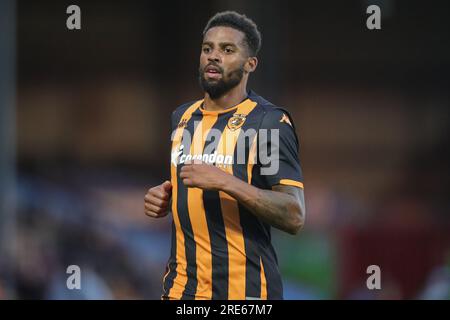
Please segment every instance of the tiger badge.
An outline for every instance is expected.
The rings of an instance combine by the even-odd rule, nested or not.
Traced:
[[[234,114],[233,117],[230,118],[227,125],[230,130],[234,131],[240,128],[244,123],[246,119],[246,115],[242,114]]]

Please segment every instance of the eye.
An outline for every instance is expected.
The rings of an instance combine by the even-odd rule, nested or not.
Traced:
[[[202,50],[204,53],[209,53],[211,51],[210,47],[203,47]]]
[[[231,53],[235,51],[230,47],[226,47],[224,51],[227,53]]]

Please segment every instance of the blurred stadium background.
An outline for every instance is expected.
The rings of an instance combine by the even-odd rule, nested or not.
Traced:
[[[0,299],[159,299],[165,263],[169,255],[171,218],[152,220],[143,214],[143,195],[151,187],[169,176],[170,114],[178,104],[201,97],[197,76],[201,32],[210,15],[229,8],[249,15],[258,25],[264,38],[258,70],[251,78],[250,88],[292,113],[299,131],[308,218],[304,231],[294,237],[274,231],[273,238],[279,257],[287,299],[450,299],[450,210],[449,199],[450,49],[448,29],[449,5],[445,2],[383,0],[335,1],[249,1],[227,0],[199,1],[0,1]],[[366,7],[372,3],[381,6],[382,30],[370,32],[366,27]],[[72,3],[82,7],[82,31],[68,31],[66,9]],[[366,267],[372,264],[380,265],[382,290],[369,291],[366,287]],[[82,290],[66,290],[67,265],[80,265],[82,274]]]

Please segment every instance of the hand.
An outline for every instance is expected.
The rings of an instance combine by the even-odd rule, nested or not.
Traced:
[[[145,214],[151,217],[155,218],[159,218],[163,217],[167,215],[169,211],[169,203],[172,193],[172,186],[170,181],[165,181],[165,182],[148,190],[148,191],[144,198],[145,200]]]
[[[224,182],[230,175],[222,170],[213,165],[210,165],[202,163],[198,164],[185,164],[182,168],[180,172],[180,177],[185,186],[190,187],[196,187],[205,190],[221,190]]]

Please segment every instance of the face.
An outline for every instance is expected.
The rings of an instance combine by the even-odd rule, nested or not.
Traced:
[[[204,91],[208,92],[212,99],[218,98],[239,84],[245,76],[256,68],[256,57],[249,57],[246,45],[244,41],[245,34],[235,29],[228,27],[213,27],[207,31],[203,40],[200,58],[199,77],[200,84]]]

